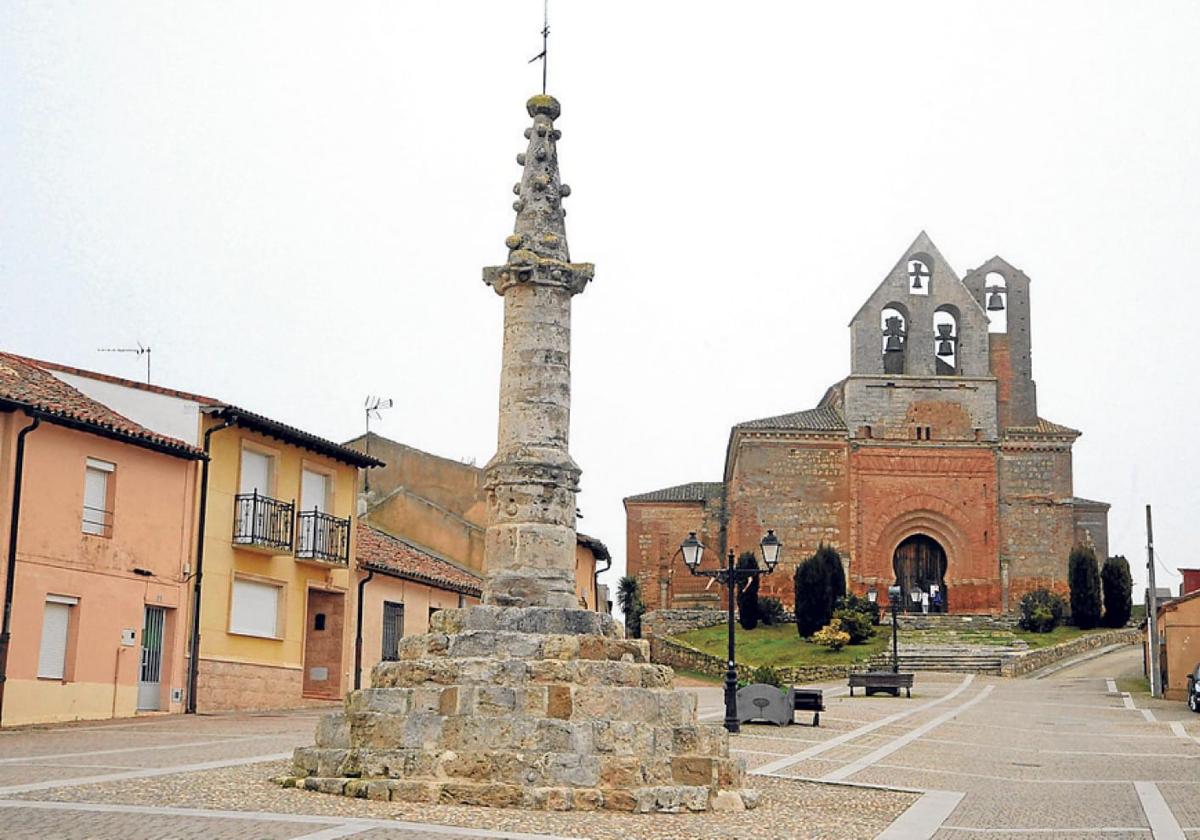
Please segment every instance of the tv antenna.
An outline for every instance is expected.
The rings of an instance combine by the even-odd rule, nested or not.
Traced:
[[[544,0],[544,23],[542,31],[543,45],[543,50],[537,55],[530,59],[528,63],[531,64],[536,61],[541,60],[542,64],[542,94],[546,95],[547,81],[548,49],[548,38],[550,31],[548,23],[548,0]]]
[[[370,434],[370,422],[373,416],[379,421],[382,416],[380,411],[393,408],[394,399],[368,395],[364,402],[365,428],[365,454],[369,456]],[[364,470],[364,492],[369,492],[369,468]]]
[[[115,347],[111,348],[98,348],[96,352],[132,353],[139,357],[144,355],[146,362],[146,383],[150,385],[151,379],[151,347],[142,345],[139,340],[136,348]]]

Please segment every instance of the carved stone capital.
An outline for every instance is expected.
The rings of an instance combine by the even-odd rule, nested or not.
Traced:
[[[540,258],[528,251],[516,250],[511,255],[512,261],[505,265],[483,268],[483,281],[502,296],[515,285],[532,285],[562,289],[573,295],[581,293],[594,275],[594,265],[590,263],[568,263]]]

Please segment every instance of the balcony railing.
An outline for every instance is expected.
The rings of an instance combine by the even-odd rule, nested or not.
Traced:
[[[338,518],[315,509],[311,511],[301,511],[298,516],[298,527],[296,557],[317,560],[343,565],[348,565],[350,529],[350,520]]]
[[[276,549],[282,552],[291,552],[293,544],[294,514],[294,503],[287,503],[255,493],[235,495],[235,508],[233,538],[234,544]]]

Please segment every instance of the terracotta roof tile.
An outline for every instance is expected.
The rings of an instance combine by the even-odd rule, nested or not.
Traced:
[[[1035,426],[1010,426],[1004,431],[1020,434],[1030,434],[1081,437],[1081,432],[1066,426],[1049,421],[1043,418],[1039,417]]]
[[[390,535],[359,520],[357,524],[357,558],[361,566],[387,574],[436,587],[477,597],[481,595],[482,579],[479,575],[418,547],[400,538]]]
[[[841,414],[836,408],[826,406],[778,416],[752,420],[737,424],[735,428],[746,429],[772,429],[814,431],[845,431],[847,427]]]
[[[180,440],[150,430],[94,400],[24,358],[0,352],[0,402],[38,412],[52,422],[58,422],[100,435],[125,440],[131,443],[187,458],[202,458],[202,450]]]
[[[627,497],[624,501],[641,502],[645,501],[664,502],[689,502],[704,501],[721,493],[724,487],[723,482],[691,482],[688,483]]]

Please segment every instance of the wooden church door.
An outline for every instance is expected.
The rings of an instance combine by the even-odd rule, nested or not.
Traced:
[[[915,535],[904,540],[897,548],[894,555],[894,568],[897,582],[902,590],[902,610],[909,612],[922,612],[922,603],[920,597],[922,593],[929,595],[929,612],[948,612],[948,600],[945,582],[947,560],[943,548],[933,539],[924,535]],[[913,601],[913,593],[917,594],[917,600]]]

